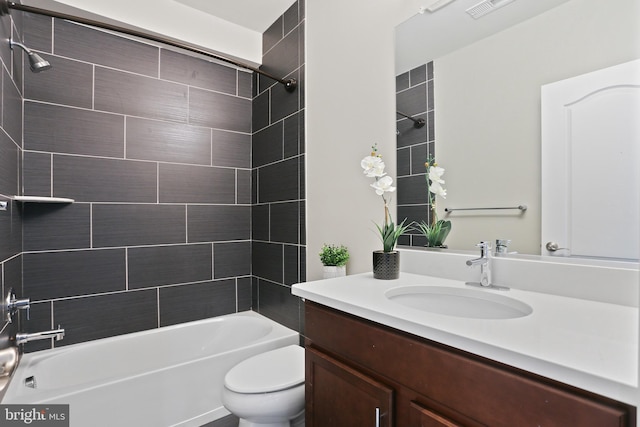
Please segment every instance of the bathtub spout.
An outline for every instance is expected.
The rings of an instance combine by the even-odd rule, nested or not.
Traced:
[[[58,327],[58,329],[47,331],[32,333],[20,333],[16,334],[16,344],[23,344],[32,341],[54,338],[56,341],[64,339],[65,331],[63,328]]]

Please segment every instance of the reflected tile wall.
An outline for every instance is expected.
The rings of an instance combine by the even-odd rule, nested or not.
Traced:
[[[398,115],[397,126],[397,216],[399,220],[406,218],[408,223],[415,221],[430,221],[430,212],[425,181],[426,170],[424,165],[427,158],[435,155],[434,92],[433,87],[434,80],[433,61],[396,76],[396,99],[397,111],[415,118],[425,120],[426,125],[420,128],[416,128],[413,121]],[[421,234],[412,234],[407,233],[400,237],[398,244],[408,246],[422,246],[426,245],[426,240]]]

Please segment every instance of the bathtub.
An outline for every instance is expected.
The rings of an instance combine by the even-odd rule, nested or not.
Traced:
[[[3,404],[69,404],[71,427],[103,426],[158,427],[165,426],[198,427],[230,414],[221,404],[224,374],[235,364],[253,355],[284,346],[299,343],[299,334],[254,312],[248,311],[230,315],[114,337],[23,355],[2,401]],[[35,378],[35,388],[24,385]]]

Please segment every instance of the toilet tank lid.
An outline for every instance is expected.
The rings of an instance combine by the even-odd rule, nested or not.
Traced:
[[[290,345],[253,356],[241,362],[228,371],[224,380],[225,388],[238,393],[261,393],[278,391],[294,387],[304,383],[305,374],[304,349],[297,345]]]

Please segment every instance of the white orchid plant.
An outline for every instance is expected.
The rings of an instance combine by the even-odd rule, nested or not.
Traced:
[[[431,222],[425,221],[416,224],[416,228],[427,238],[427,247],[443,247],[445,240],[451,229],[451,222],[444,220],[438,220],[436,206],[436,195],[446,199],[446,190],[442,185],[446,183],[442,178],[445,170],[436,163],[435,158],[429,157],[425,163],[426,173],[426,179],[428,199],[431,212]]]
[[[361,167],[363,168],[365,176],[369,178],[375,178],[375,182],[370,185],[375,191],[377,195],[382,197],[384,204],[384,222],[382,226],[375,224],[380,234],[384,252],[392,252],[396,245],[399,237],[411,227],[405,224],[406,219],[399,224],[394,224],[389,211],[389,203],[391,198],[385,197],[385,193],[391,193],[397,189],[393,185],[393,179],[384,172],[385,166],[381,156],[377,151],[377,143],[372,148],[370,155],[363,158],[361,162]]]

